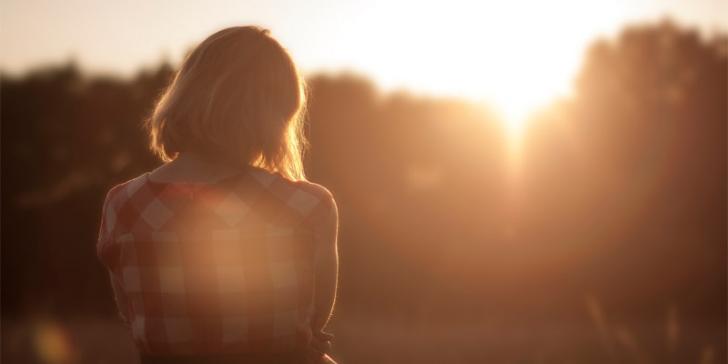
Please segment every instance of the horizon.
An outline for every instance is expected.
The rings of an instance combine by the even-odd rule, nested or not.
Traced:
[[[529,118],[540,109],[571,95],[574,77],[581,67],[586,50],[597,40],[612,41],[626,27],[670,21],[680,27],[698,31],[702,38],[725,34],[728,29],[728,18],[718,15],[728,13],[728,3],[715,0],[683,1],[581,2],[562,0],[546,4],[524,0],[502,5],[454,3],[451,11],[443,11],[438,4],[418,4],[415,15],[410,2],[383,3],[377,1],[363,5],[349,1],[326,5],[324,0],[308,5],[285,1],[240,3],[218,0],[215,7],[191,2],[176,2],[176,6],[168,6],[163,2],[135,4],[100,4],[79,0],[61,4],[38,1],[3,3],[1,15],[0,39],[6,50],[0,60],[0,72],[9,76],[20,76],[44,67],[72,62],[86,74],[128,78],[167,62],[175,68],[180,64],[185,53],[215,30],[234,24],[256,24],[268,29],[289,51],[305,77],[317,74],[352,74],[366,77],[382,92],[405,92],[411,95],[462,99],[491,108],[514,134],[520,134]],[[28,19],[38,17],[38,28],[20,37]],[[175,15],[173,20],[159,21],[158,13]],[[538,65],[534,66],[533,55],[538,54]],[[45,46],[27,46],[39,42]],[[370,29],[369,22],[378,26]],[[558,24],[551,21],[558,16]],[[472,47],[477,42],[483,46]]]
[[[305,168],[305,179],[286,180],[284,162],[259,156],[285,151],[293,119],[279,117],[269,108],[300,85],[272,77],[218,78],[226,73],[218,64],[239,65],[240,57],[204,58],[201,73],[181,85],[182,103],[165,103],[169,112],[156,119],[169,152],[209,150],[209,164],[162,161],[150,146],[150,117],[160,105],[182,54],[225,19],[236,18],[248,4],[210,7],[190,1],[110,3],[100,8],[90,1],[54,2],[31,0],[28,13],[5,23],[10,5],[0,4],[0,33],[16,45],[3,44],[3,60],[36,54],[50,57],[16,76],[0,67],[0,92],[3,145],[2,315],[5,343],[0,357],[11,363],[137,364],[147,354],[147,343],[174,336],[187,341],[174,342],[167,355],[196,354],[196,342],[216,342],[232,321],[244,347],[225,344],[209,348],[237,354],[247,348],[263,354],[269,346],[256,339],[264,321],[278,326],[270,308],[287,307],[292,295],[316,300],[318,278],[295,279],[289,273],[317,271],[324,234],[338,263],[334,309],[325,331],[336,336],[328,353],[340,364],[383,362],[431,364],[450,363],[726,363],[728,358],[727,299],[728,31],[712,32],[687,20],[699,13],[709,20],[728,13],[728,1],[699,0],[702,8],[665,23],[663,17],[641,16],[622,24],[628,3],[579,4],[561,0],[524,7],[524,0],[495,5],[476,4],[464,15],[462,0],[440,5],[408,6],[312,0],[313,5],[277,0],[255,8],[260,18],[278,21],[271,34],[289,49],[306,82],[306,105],[289,105],[306,147],[286,154]],[[167,177],[196,189],[123,187],[168,162],[174,164]],[[283,255],[303,258],[286,269],[286,281],[302,283],[282,296],[280,246],[294,248]],[[275,179],[244,178],[223,184],[219,178],[254,165]],[[127,68],[128,74],[93,67],[93,54]],[[155,309],[163,313],[160,324],[129,331],[128,323],[146,322]],[[69,46],[86,52],[54,59],[53,51]],[[200,324],[178,326],[190,311],[200,313]],[[160,59],[159,40],[176,49]],[[330,65],[349,60],[359,66],[342,69]],[[139,64],[147,49],[153,62]],[[571,84],[567,97],[557,86]],[[278,254],[265,254],[272,242]],[[309,321],[321,316],[308,309]]]

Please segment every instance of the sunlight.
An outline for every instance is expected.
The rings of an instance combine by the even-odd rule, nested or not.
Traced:
[[[43,320],[39,322],[34,329],[33,335],[34,345],[38,356],[43,363],[54,364],[70,363],[76,361],[76,356],[75,349],[72,342],[71,337],[65,328],[56,322]]]
[[[510,138],[522,134],[526,128],[528,116],[540,107],[547,105],[556,98],[569,95],[572,79],[578,70],[585,49],[596,34],[610,32],[619,26],[624,5],[617,2],[596,5],[570,0],[556,0],[552,2],[515,1],[492,3],[484,2],[456,2],[457,15],[443,14],[440,7],[423,4],[417,6],[419,16],[407,16],[407,27],[402,26],[402,19],[411,12],[411,4],[388,3],[386,13],[377,12],[378,26],[354,37],[352,41],[337,50],[346,53],[357,54],[357,61],[350,66],[371,75],[387,90],[403,88],[418,93],[460,97],[487,104],[502,118]],[[563,17],[564,12],[578,12],[580,17]],[[394,27],[398,29],[397,33],[378,34]],[[375,14],[362,14],[363,19]],[[433,26],[432,19],[437,19],[437,26]]]

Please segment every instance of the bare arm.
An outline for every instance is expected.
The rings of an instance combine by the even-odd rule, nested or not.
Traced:
[[[126,326],[131,326],[130,307],[126,294],[123,289],[120,279],[120,272],[118,273],[110,273],[110,279],[114,295],[114,298],[117,305],[119,315]]]

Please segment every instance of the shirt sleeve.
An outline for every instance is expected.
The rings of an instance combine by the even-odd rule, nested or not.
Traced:
[[[107,194],[102,207],[101,221],[96,246],[97,255],[100,261],[108,271],[115,301],[120,316],[127,325],[130,322],[129,303],[123,288],[123,273],[120,264],[120,248],[114,239],[115,234],[114,230],[117,220],[117,207],[115,203],[115,198],[119,190],[118,186],[111,189]]]
[[[106,195],[102,208],[101,219],[96,246],[97,257],[106,268],[110,270],[114,268],[114,258],[113,245],[114,228],[116,224],[116,212],[112,202],[117,191],[116,187],[110,190]]]
[[[315,248],[315,259],[318,260],[326,255],[336,251],[339,218],[337,204],[331,192],[323,186],[313,184],[319,202],[310,217],[313,231]]]
[[[319,306],[314,308],[314,313],[312,318],[313,340],[317,342],[319,349],[329,347],[333,334],[323,331],[332,313],[336,295],[338,276],[338,210],[336,202],[330,191],[323,186],[310,184],[311,191],[318,197],[318,203],[310,216],[314,241],[314,263],[317,268],[316,286],[318,287],[319,279],[322,279],[324,291],[317,290],[315,294],[323,294],[323,299],[318,302]],[[324,266],[322,271],[317,270]]]

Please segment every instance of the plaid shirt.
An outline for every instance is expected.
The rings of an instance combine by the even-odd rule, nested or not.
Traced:
[[[288,351],[308,344],[312,334],[310,324],[313,313],[313,265],[317,240],[323,235],[320,231],[337,211],[331,193],[321,186],[306,182],[294,182],[259,169],[251,169],[218,182],[207,184],[185,183],[163,183],[150,180],[148,173],[112,188],[105,199],[97,249],[98,257],[108,270],[120,314],[130,327],[134,341],[143,354],[221,354]]]

